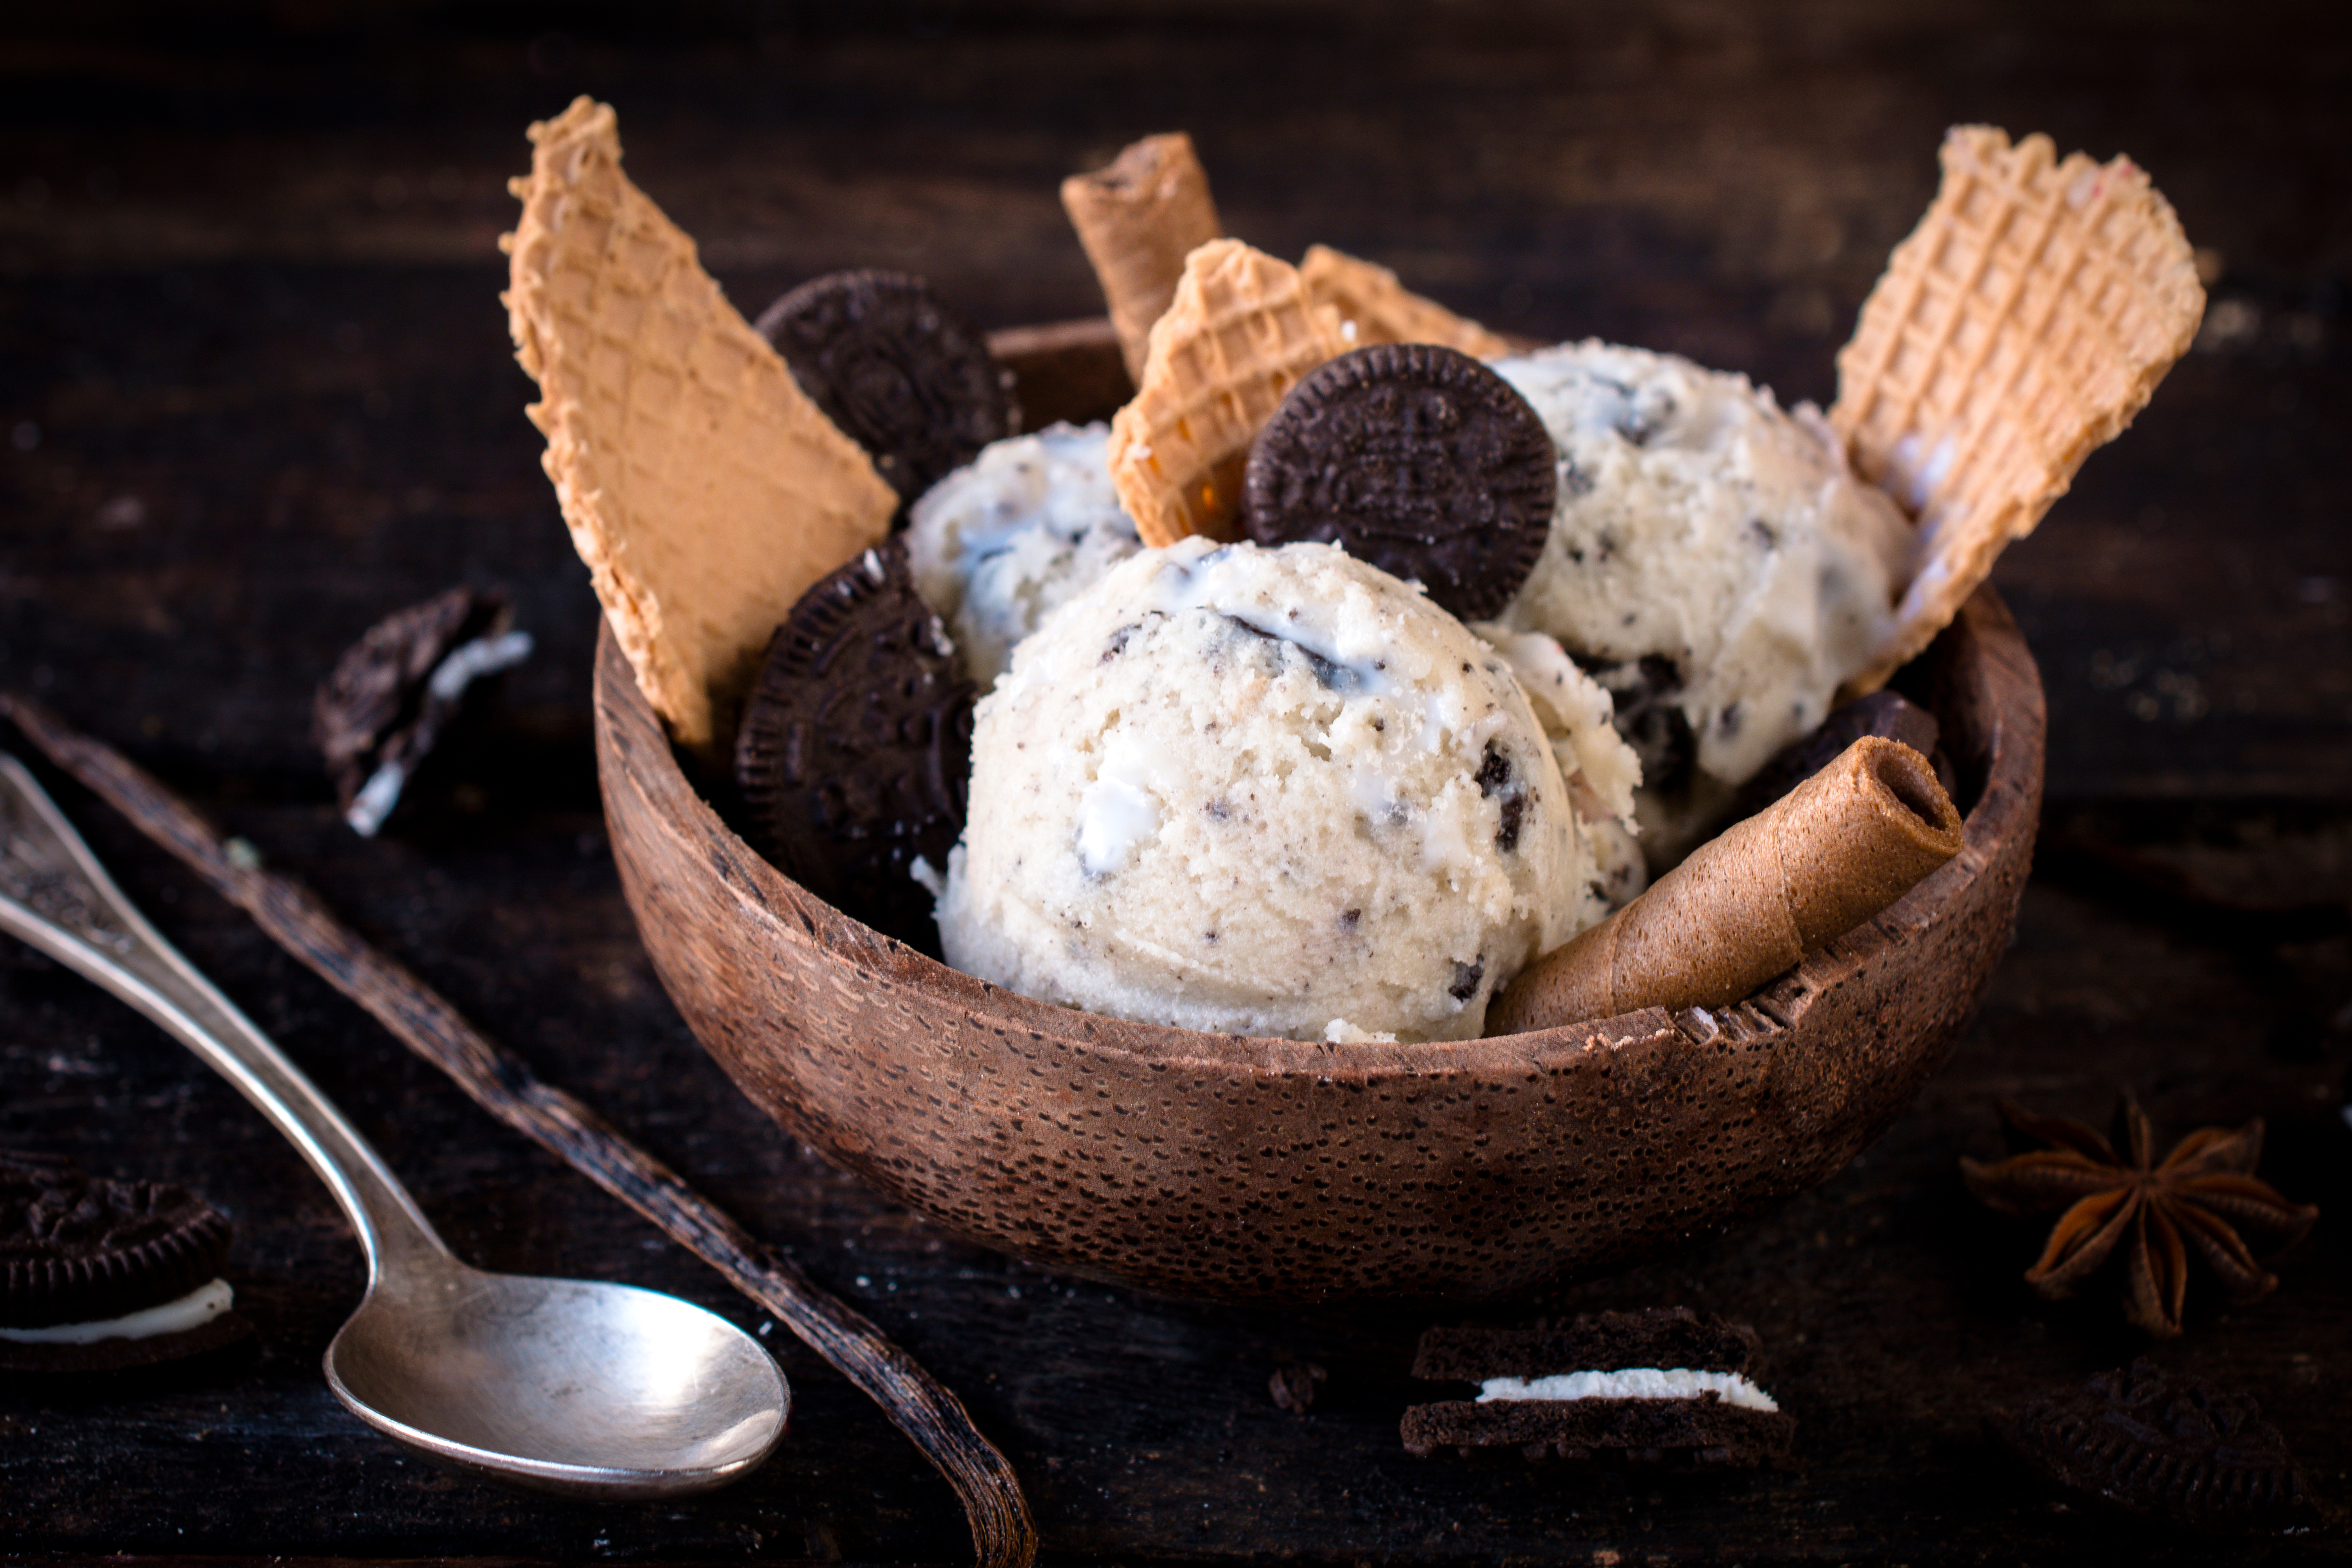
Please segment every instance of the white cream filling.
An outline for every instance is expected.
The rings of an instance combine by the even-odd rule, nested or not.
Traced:
[[[1779,1410],[1771,1397],[1739,1373],[1684,1369],[1635,1368],[1607,1372],[1589,1371],[1553,1374],[1528,1381],[1507,1376],[1485,1380],[1477,1403],[1532,1400],[1622,1399],[1683,1399],[1713,1391],[1724,1403],[1769,1413]]]
[[[88,1344],[113,1338],[140,1339],[184,1331],[200,1326],[231,1309],[234,1291],[225,1279],[216,1279],[181,1298],[112,1319],[28,1328],[0,1327],[0,1339],[24,1343]]]

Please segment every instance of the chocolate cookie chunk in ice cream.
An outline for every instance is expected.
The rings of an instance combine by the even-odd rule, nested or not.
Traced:
[[[1549,738],[1504,658],[1409,585],[1328,545],[1225,546],[1200,537],[1136,556],[1063,607],[1026,643],[976,713],[971,816],[938,910],[944,952],[950,964],[1026,994],[1108,1015],[1218,1032],[1308,1038],[1453,1039],[1478,1036],[1494,992],[1524,964],[1608,912],[1592,831],[1575,811]]]
[[[1834,438],[1810,406],[1790,415],[1742,376],[1706,370],[1673,356],[1587,342],[1496,362],[1494,368],[1528,397],[1549,428],[1559,455],[1559,499],[1541,559],[1501,619],[1512,627],[1550,634],[1616,695],[1616,722],[1642,755],[1643,846],[1654,867],[1670,863],[1717,827],[1738,786],[1786,744],[1822,721],[1841,684],[1868,668],[1891,634],[1893,607],[1914,547],[1910,527],[1890,498],[1853,476]]]

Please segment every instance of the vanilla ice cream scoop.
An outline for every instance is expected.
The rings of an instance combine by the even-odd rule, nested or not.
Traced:
[[[990,444],[974,461],[941,479],[911,509],[906,545],[919,594],[950,627],[966,678],[985,690],[1009,665],[1013,649],[1057,606],[1141,548],[1134,523],[1120,506],[1107,465],[1108,424],[1064,425]]]
[[[1133,557],[1069,601],[1027,640],[976,715],[970,819],[938,907],[944,952],[955,967],[1032,996],[1112,1016],[1212,1031],[1307,1038],[1450,1039],[1479,1035],[1491,995],[1528,962],[1608,913],[1605,873],[1543,726],[1505,658],[1412,587],[1326,544],[1223,545],[1198,537]]]
[[[1810,405],[1790,415],[1745,378],[1645,351],[1587,342],[1496,362],[1493,368],[1524,395],[1545,422],[1559,455],[1559,500],[1544,552],[1501,620],[1510,629],[1548,633],[1615,696],[1615,721],[1640,752],[1644,780],[1638,808],[1652,864],[1671,862],[1715,828],[1738,786],[1781,748],[1822,721],[1841,684],[1871,665],[1892,634],[1895,595],[1907,574],[1913,531],[1890,498],[1852,475],[1834,437]]]

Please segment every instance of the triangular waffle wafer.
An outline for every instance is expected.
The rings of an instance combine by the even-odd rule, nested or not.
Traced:
[[[2078,153],[2056,163],[2049,138],[2032,134],[2012,147],[2002,130],[1956,126],[1940,150],[1944,174],[1939,194],[1915,232],[1896,247],[1839,361],[1840,396],[1830,416],[1861,476],[1894,494],[1918,520],[1916,566],[1898,610],[1895,637],[1875,666],[1848,685],[1848,693],[1869,690],[1928,644],[1987,574],[2004,544],[2031,531],[2089,453],[2125,427],[2195,334],[2205,302],[2189,247],[2171,207],[2126,158],[2101,164]]]
[[[1162,547],[1192,533],[1232,539],[1249,446],[1256,432],[1299,378],[1347,349],[1335,310],[1310,301],[1296,268],[1236,240],[1218,238],[1191,252],[1173,300],[1152,330],[1146,368],[1137,395],[1114,416],[1108,452],[1113,484],[1146,543]]]
[[[1145,366],[1150,329],[1168,306],[1182,273],[1184,258],[1193,248],[1223,234],[1206,178],[1188,134],[1176,132],[1147,136],[1127,146],[1108,166],[1064,180],[1062,201],[1102,288],[1130,377],[1139,384]]]
[[[1310,247],[1298,268],[1310,298],[1338,309],[1351,348],[1383,342],[1439,344],[1481,359],[1500,358],[1514,352],[1511,342],[1478,323],[1404,289],[1394,271],[1319,244]]]
[[[543,460],[574,542],[641,688],[679,743],[709,761],[722,758],[762,648],[806,586],[885,535],[898,499],[862,451],[801,392],[778,354],[728,302],[698,261],[696,245],[622,174],[614,111],[583,96],[557,119],[531,126],[533,173],[509,186],[524,205],[516,231],[500,242],[512,258],[507,304],[519,362],[539,382],[543,400],[526,411],[549,441]]]

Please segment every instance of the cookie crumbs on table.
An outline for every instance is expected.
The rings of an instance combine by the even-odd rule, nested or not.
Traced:
[[[1327,1368],[1316,1363],[1289,1363],[1277,1367],[1270,1376],[1268,1386],[1273,1402],[1283,1410],[1301,1415],[1308,1413],[1328,1374]]]
[[[2276,1426],[2263,1418],[2252,1395],[2174,1376],[2146,1358],[2040,1398],[1996,1421],[1996,1429],[2021,1458],[2053,1485],[2126,1513],[2158,1519],[2201,1531],[2281,1534],[2305,1534],[2321,1521],[2315,1494]]]

